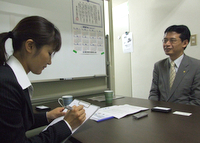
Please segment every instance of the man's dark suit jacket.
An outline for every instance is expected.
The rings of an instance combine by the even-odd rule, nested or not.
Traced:
[[[46,113],[36,114],[33,113],[32,107],[28,91],[28,89],[23,90],[17,81],[17,80],[11,68],[6,64],[7,65],[0,66],[0,142],[3,143],[22,143],[26,142],[43,143],[41,142],[48,143],[50,142],[55,143],[60,142],[67,138],[71,133],[71,131],[64,121],[61,121],[54,125],[49,127],[46,131],[42,132],[38,135],[30,138],[28,139],[25,134],[26,131],[37,127],[43,126],[48,124],[46,116]]]
[[[169,86],[169,71],[170,69],[169,58],[167,58],[158,62],[154,64],[153,78],[150,92],[149,99],[152,100],[162,101],[180,103],[194,105],[200,105],[200,61],[185,55],[184,56],[178,70],[172,87],[170,91]]]

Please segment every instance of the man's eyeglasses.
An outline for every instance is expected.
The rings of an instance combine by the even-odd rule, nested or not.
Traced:
[[[175,44],[177,40],[178,39],[163,39],[162,42],[166,44],[168,41],[172,44]]]

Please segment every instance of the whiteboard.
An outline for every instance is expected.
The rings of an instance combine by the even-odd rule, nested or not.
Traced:
[[[59,79],[63,78],[67,79],[83,77],[99,76],[106,75],[106,71],[105,52],[101,52],[104,54],[81,54],[73,52],[74,48],[72,29],[73,22],[72,9],[73,0],[64,0],[66,1],[60,0],[29,0],[0,0],[0,32],[7,32],[13,29],[16,24],[23,18],[27,16],[36,15],[43,16],[57,26],[61,33],[62,41],[62,46],[60,51],[56,53],[52,59],[52,64],[48,66],[44,69],[40,75],[35,75],[31,73],[28,75],[31,81],[35,82],[39,81]],[[102,28],[104,29],[103,0],[92,0],[88,2],[93,2],[98,4],[101,8],[102,24]],[[6,43],[7,52],[10,54],[12,50],[11,46],[11,42],[9,40]],[[82,1],[87,2],[84,0],[77,0]],[[103,47],[105,49],[105,43]]]

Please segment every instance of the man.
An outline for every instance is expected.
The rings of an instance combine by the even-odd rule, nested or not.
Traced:
[[[190,31],[187,26],[183,25],[172,25],[165,30],[164,34],[163,45],[164,53],[170,57],[157,62],[154,66],[153,77],[149,98],[151,100],[171,102],[178,103],[193,105],[200,105],[200,61],[196,59],[190,57],[184,54],[184,50],[185,50],[190,40]],[[171,63],[175,65],[170,65]]]

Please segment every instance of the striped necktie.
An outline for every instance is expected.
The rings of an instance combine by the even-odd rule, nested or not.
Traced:
[[[171,62],[170,73],[170,77],[169,82],[170,80],[169,84],[170,82],[170,90],[172,86],[176,75],[175,66],[176,66],[174,62],[172,60]]]

